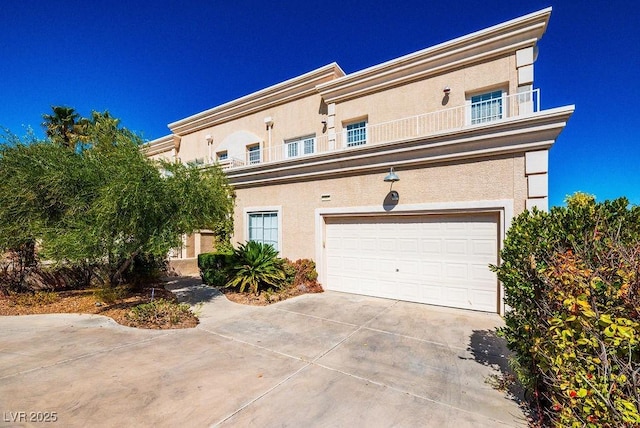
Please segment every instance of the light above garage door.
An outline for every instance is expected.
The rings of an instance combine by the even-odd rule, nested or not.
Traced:
[[[325,233],[326,289],[452,307],[492,312],[498,312],[498,284],[496,276],[488,268],[488,264],[496,264],[498,257],[498,215],[490,213],[448,215],[403,215],[344,217],[325,217],[326,228]]]

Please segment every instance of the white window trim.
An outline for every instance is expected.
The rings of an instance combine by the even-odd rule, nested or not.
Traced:
[[[299,157],[308,156],[316,153],[317,149],[317,138],[315,134],[309,134],[304,136],[296,138],[289,139],[284,141],[283,149],[284,151],[284,158],[287,159],[297,158]],[[304,153],[304,143],[309,140],[313,140],[313,151],[310,153]],[[294,156],[289,155],[289,144],[298,144],[298,154]]]
[[[369,133],[369,124],[368,117],[363,117],[356,119],[347,121],[343,121],[342,125],[343,131],[343,141],[342,146],[345,148],[364,146],[368,144],[370,136]],[[365,136],[364,143],[355,144],[350,146],[348,142],[348,126],[360,123],[364,121]]]
[[[244,237],[243,243],[249,241],[249,214],[258,213],[275,212],[277,213],[278,227],[278,252],[282,255],[283,245],[282,216],[282,206],[281,205],[277,206],[261,206],[245,207],[243,210],[243,221],[244,225],[243,229]]]
[[[471,92],[466,94],[465,105],[465,124],[468,125],[482,125],[504,119],[508,117],[508,110],[507,106],[508,98],[508,91],[504,88],[496,88],[494,89],[490,89]],[[486,122],[481,122],[474,124],[472,124],[472,98],[478,96],[494,92],[498,92],[496,91],[501,91],[502,109],[502,118],[493,120]]]
[[[263,157],[263,145],[259,142],[255,143],[253,143],[245,145],[246,161],[247,165],[255,165],[260,164],[264,162]],[[257,162],[252,162],[251,159],[251,155],[252,151],[249,149],[255,147],[259,148],[257,149],[259,156],[259,158]]]

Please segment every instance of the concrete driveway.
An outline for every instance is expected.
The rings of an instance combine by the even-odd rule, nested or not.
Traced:
[[[0,426],[218,426],[425,427],[526,426],[523,415],[517,404],[484,382],[490,375],[499,373],[495,364],[504,364],[503,348],[491,332],[501,321],[499,316],[333,292],[302,296],[267,307],[238,306],[192,280],[173,284],[174,291],[185,300],[206,302],[199,307],[201,324],[193,330],[151,331],[122,327],[106,317],[83,315],[43,315],[0,318]],[[57,423],[28,422],[46,416],[46,412],[55,412]]]

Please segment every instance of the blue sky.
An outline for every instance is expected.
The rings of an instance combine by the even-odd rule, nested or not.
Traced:
[[[637,105],[640,98],[640,5],[631,0],[534,1],[488,0],[481,2],[447,0],[379,2],[325,0],[321,2],[287,1],[141,1],[117,2],[101,0],[23,0],[5,2],[0,10],[0,125],[21,136],[29,124],[41,135],[41,114],[50,112],[50,105],[68,105],[87,116],[93,110],[108,110],[127,126],[150,140],[169,134],[167,124],[335,61],[348,73],[548,7],[554,7],[549,26],[539,45],[539,56],[535,66],[535,86],[541,89],[542,109],[575,104],[576,111],[550,153],[550,205],[562,205],[565,196],[579,190],[597,195],[598,200],[627,196],[633,204],[640,205],[640,116]]]

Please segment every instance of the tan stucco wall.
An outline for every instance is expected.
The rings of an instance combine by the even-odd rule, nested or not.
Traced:
[[[315,258],[315,208],[325,208],[371,206],[382,206],[391,184],[382,181],[387,171],[373,174],[238,189],[234,217],[234,242],[243,242],[247,239],[244,212],[247,207],[256,208],[262,206],[281,206],[282,226],[281,254],[292,259],[303,258]],[[428,166],[412,169],[396,170],[401,180],[393,184],[393,189],[400,193],[400,205],[431,203],[513,199],[515,213],[522,212],[527,194],[527,185],[524,173],[524,155],[516,155],[481,160]],[[321,201],[321,195],[331,195],[331,201]]]
[[[370,125],[465,105],[467,96],[488,90],[499,89],[508,90],[509,93],[515,93],[517,74],[515,66],[515,54],[488,62],[461,69],[442,75],[438,75],[425,80],[421,80],[336,104],[336,130],[340,130],[344,123],[367,115]],[[447,85],[451,90],[449,97],[445,100],[443,90]]]
[[[274,123],[271,132],[272,147],[282,145],[285,140],[314,134],[318,137],[323,136],[323,128],[322,124],[324,109],[320,95],[315,94],[297,100],[261,111],[183,136],[181,140],[180,157],[184,163],[195,159],[208,157],[208,148],[205,136],[210,135],[213,139],[212,151],[214,155],[225,138],[234,133],[241,130],[253,133],[264,143],[263,147],[268,147],[269,133],[264,121],[265,117],[271,117]]]
[[[335,130],[341,131],[344,124],[356,119],[367,118],[369,123],[373,125],[441,110],[464,106],[469,96],[489,90],[502,89],[513,95],[517,88],[517,75],[515,53],[513,54],[475,65],[389,89],[337,103],[335,107]],[[295,138],[315,134],[319,145],[325,144],[328,133],[321,122],[327,118],[326,111],[327,107],[318,93],[231,120],[182,136],[179,154],[181,161],[188,162],[199,158],[207,160],[209,153],[206,136],[210,135],[213,139],[211,150],[214,157],[224,139],[238,131],[247,131],[253,133],[261,143],[263,148],[269,149],[269,132],[264,122],[265,117],[271,117],[274,123],[271,129],[271,147],[277,147],[275,155],[282,158],[281,146],[285,141]],[[451,88],[451,92],[445,104],[443,89],[446,85]]]

